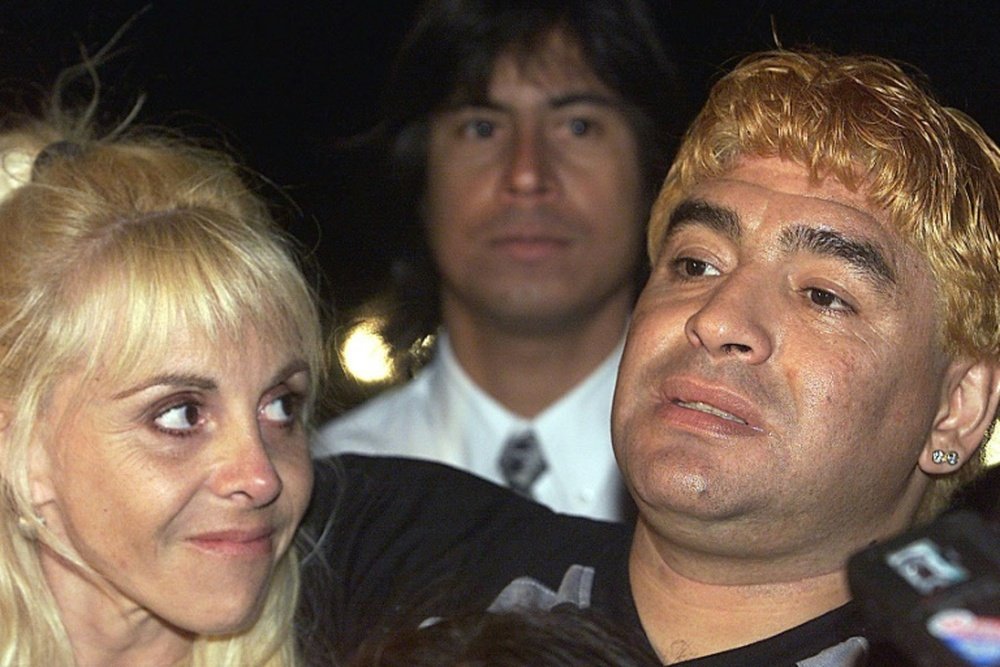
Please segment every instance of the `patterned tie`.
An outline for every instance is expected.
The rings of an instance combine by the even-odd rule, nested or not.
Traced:
[[[498,463],[502,476],[512,490],[526,497],[532,497],[531,487],[541,474],[546,470],[547,466],[536,438],[530,430],[510,438],[505,444],[500,456]]]

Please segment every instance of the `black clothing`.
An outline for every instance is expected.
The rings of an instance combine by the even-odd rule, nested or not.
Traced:
[[[304,531],[318,539],[317,550],[303,558],[303,601],[300,619],[307,646],[324,642],[346,653],[370,635],[424,619],[486,608],[516,577],[529,576],[555,592],[570,565],[590,566],[594,571],[591,608],[634,632],[637,640],[651,652],[630,593],[627,562],[633,527],[558,514],[491,483],[440,464],[406,459],[344,455],[317,462],[314,498]],[[792,665],[862,632],[862,624],[851,604],[774,637],[737,649],[679,664],[689,667],[720,667],[758,665],[777,667]]]

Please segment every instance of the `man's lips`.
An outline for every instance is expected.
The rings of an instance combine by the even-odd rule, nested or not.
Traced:
[[[673,399],[675,404],[688,409],[696,410],[728,420],[736,422],[740,424],[747,425],[747,423],[744,419],[708,404],[697,401],[692,402],[679,399]]]
[[[272,551],[272,538],[275,531],[269,527],[251,529],[236,529],[216,531],[201,533],[188,538],[189,542],[201,550],[225,556],[253,556],[270,555]]]
[[[495,238],[490,241],[490,246],[518,259],[527,261],[544,259],[552,255],[563,251],[570,246],[570,239],[558,236],[537,234],[510,234]]]
[[[722,386],[688,379],[673,379],[662,386],[661,398],[664,414],[669,420],[708,429],[714,432],[738,434],[767,432],[762,418],[754,404],[739,393]]]

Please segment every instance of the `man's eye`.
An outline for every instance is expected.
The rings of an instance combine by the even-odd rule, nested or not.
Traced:
[[[569,121],[569,132],[575,136],[583,136],[589,133],[592,129],[593,125],[589,120],[581,118],[574,118]]]
[[[201,411],[198,405],[191,403],[186,403],[166,409],[154,418],[154,424],[161,430],[170,433],[187,433],[195,429],[201,421]]]
[[[480,119],[476,119],[466,123],[464,127],[464,133],[468,136],[474,138],[488,138],[492,137],[495,131],[495,124],[491,121]]]
[[[824,310],[831,311],[854,312],[854,309],[845,301],[833,293],[826,290],[815,288],[809,288],[805,290],[810,301],[815,305]]]
[[[261,417],[267,421],[279,424],[290,424],[294,422],[297,416],[300,400],[297,395],[289,393],[281,396],[271,401],[263,406],[260,411]]]
[[[676,271],[683,277],[691,277],[716,276],[721,275],[720,271],[710,263],[692,258],[678,258],[674,263]]]

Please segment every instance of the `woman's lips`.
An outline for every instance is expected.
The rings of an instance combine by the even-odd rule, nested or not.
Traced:
[[[198,548],[212,553],[227,556],[256,556],[271,555],[273,551],[272,544],[273,529],[267,528],[252,530],[227,530],[204,533],[191,537],[188,541]]]

